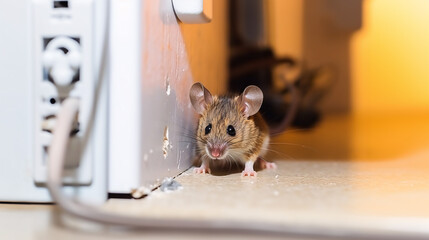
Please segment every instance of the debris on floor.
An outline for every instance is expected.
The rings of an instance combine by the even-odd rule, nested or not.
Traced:
[[[162,183],[160,187],[160,190],[164,192],[175,191],[183,188],[181,184],[172,178],[165,178]]]
[[[142,186],[143,187],[136,188],[138,189],[133,189],[131,190],[131,194],[133,198],[138,199],[145,197],[151,193],[151,189],[147,188]]]

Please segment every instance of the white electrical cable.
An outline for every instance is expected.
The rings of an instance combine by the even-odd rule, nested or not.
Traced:
[[[81,218],[106,224],[110,224],[150,229],[169,230],[184,230],[234,232],[250,234],[268,234],[319,237],[365,239],[426,239],[425,236],[406,234],[405,232],[386,235],[387,234],[365,233],[357,230],[349,229],[339,229],[333,228],[329,229],[321,227],[309,226],[300,227],[291,225],[270,223],[254,221],[212,220],[190,220],[165,218],[137,217],[120,214],[111,213],[99,207],[93,206],[73,200],[62,192],[62,180],[69,137],[77,114],[79,110],[79,100],[76,98],[67,98],[62,103],[57,119],[53,134],[53,140],[49,149],[47,186],[53,199],[65,212]],[[103,49],[104,51],[101,57],[104,60],[107,48],[109,14],[106,14],[106,29]],[[100,66],[100,71],[98,76],[99,84],[102,79],[102,71],[104,66]],[[93,109],[96,109],[97,99],[94,99]],[[107,1],[107,12],[109,12],[109,1]],[[90,130],[88,128],[84,134],[88,135]]]

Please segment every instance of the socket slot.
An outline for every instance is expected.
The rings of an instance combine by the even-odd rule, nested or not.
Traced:
[[[68,0],[57,0],[53,2],[53,8],[69,8],[69,4]]]
[[[57,119],[56,115],[48,115],[46,118],[45,116],[41,122],[41,130],[45,132],[52,133],[53,133],[56,123]],[[80,124],[78,120],[78,116],[77,115],[73,124],[72,130],[70,132],[70,137],[74,137],[80,130],[79,128]]]
[[[49,115],[43,119],[41,123],[41,127],[42,131],[50,133],[53,133],[54,128],[56,124],[56,120],[57,120],[55,115]]]

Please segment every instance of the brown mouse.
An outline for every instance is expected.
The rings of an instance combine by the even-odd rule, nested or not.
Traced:
[[[200,116],[196,135],[197,143],[196,151],[202,162],[201,166],[193,171],[200,173],[210,173],[209,161],[222,161],[227,159],[235,161],[241,161],[245,167],[241,176],[256,176],[254,169],[254,164],[259,158],[267,168],[276,168],[275,164],[266,162],[262,158],[265,153],[270,140],[269,129],[262,116],[258,113],[263,101],[263,92],[256,86],[248,86],[240,96],[212,96],[210,92],[200,83],[194,83],[190,90],[190,99],[193,106],[196,111]]]

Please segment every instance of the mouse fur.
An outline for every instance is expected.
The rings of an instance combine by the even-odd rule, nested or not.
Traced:
[[[212,96],[210,92],[200,83],[195,83],[192,87],[190,93],[191,102],[194,108],[200,115],[196,135],[197,143],[196,152],[202,161],[201,167],[196,169],[196,172],[201,173],[210,172],[209,161],[220,161],[227,160],[238,161],[244,164],[245,168],[242,175],[247,176],[256,176],[256,172],[252,168],[257,159],[264,156],[269,142],[269,129],[263,118],[259,112],[263,99],[262,91],[256,86],[250,86],[245,89],[241,95]]]

